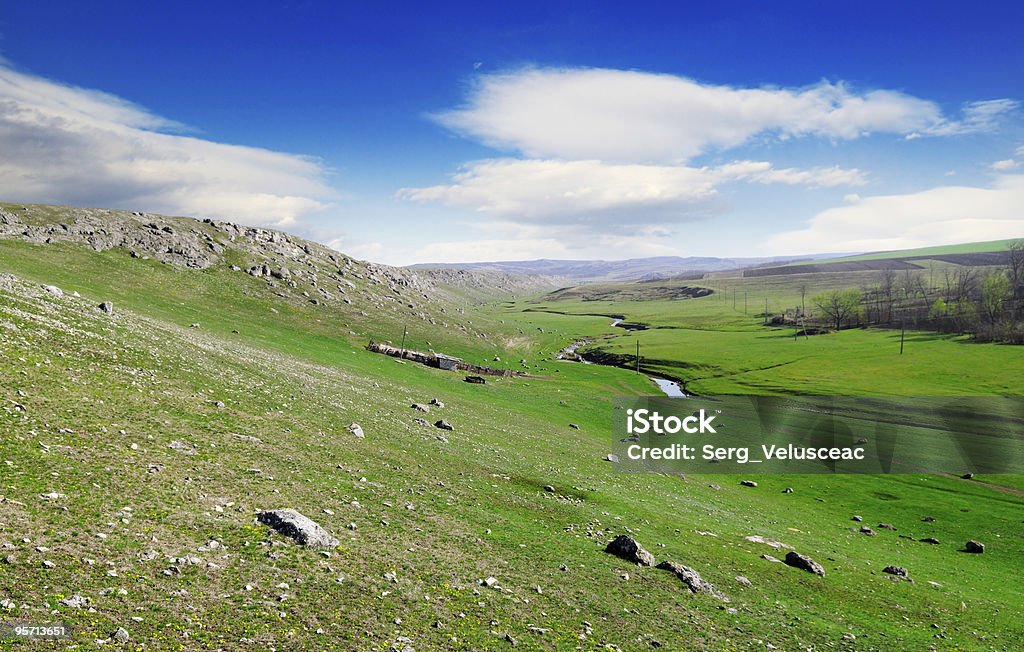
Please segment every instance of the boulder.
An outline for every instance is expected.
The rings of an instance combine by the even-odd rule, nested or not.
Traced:
[[[979,554],[984,553],[985,549],[985,545],[981,543],[974,540],[970,540],[965,544],[964,551],[970,553]]]
[[[819,563],[808,557],[794,551],[790,551],[786,556],[784,560],[785,564],[823,577],[825,574],[824,568]]]
[[[365,436],[363,431],[361,427],[358,423],[353,423],[348,426],[348,431],[354,435],[359,438],[364,438]]]
[[[434,426],[440,429],[452,431],[454,430],[454,427],[446,421],[442,419],[434,423]]]
[[[908,573],[906,569],[902,567],[891,565],[884,567],[883,572],[888,574],[903,578],[909,577]]]
[[[626,560],[640,565],[651,566],[655,565],[655,559],[653,555],[645,549],[631,537],[627,535],[619,535],[606,546],[605,552],[612,554]]]
[[[695,569],[670,561],[664,561],[657,565],[657,569],[667,570],[674,573],[693,593],[706,593],[719,598],[725,597],[709,582],[705,581]]]
[[[755,488],[759,485],[754,481],[748,480],[744,480],[740,482],[741,487],[742,486],[743,486]]]
[[[107,314],[113,314],[113,306],[112,302],[108,301],[103,301],[97,306],[101,311]]]
[[[340,542],[332,536],[317,523],[293,509],[282,509],[261,512],[256,519],[272,528],[278,532],[293,539],[298,543],[313,548],[335,548]]]

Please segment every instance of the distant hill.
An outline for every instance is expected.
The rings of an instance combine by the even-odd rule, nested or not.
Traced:
[[[781,264],[802,260],[828,258],[829,254],[818,254],[811,256],[728,258],[663,256],[612,261],[598,260],[562,260],[542,259],[526,261],[509,261],[462,263],[432,263],[412,265],[411,269],[459,269],[468,271],[539,275],[568,278],[575,283],[608,282],[636,280],[646,280],[737,269],[762,265]]]

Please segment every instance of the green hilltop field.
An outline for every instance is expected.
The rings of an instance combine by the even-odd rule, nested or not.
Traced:
[[[794,329],[765,326],[762,313],[800,304],[800,284],[813,291],[870,281],[869,272],[702,279],[561,288],[544,278],[397,269],[366,263],[294,237],[217,223],[113,211],[3,204],[0,237],[0,621],[65,622],[72,639],[33,647],[95,649],[98,640],[131,649],[424,650],[1012,650],[1024,648],[1024,593],[1018,580],[1024,555],[1024,485],[1019,476],[688,476],[617,473],[608,461],[613,397],[655,394],[647,373],[684,381],[691,392],[710,394],[1017,395],[1024,393],[1024,347],[972,342],[965,336],[909,331],[900,357],[897,331],[861,328],[795,339]],[[526,372],[470,385],[461,375],[366,351],[369,340],[401,342],[411,349],[448,353],[475,364]],[[332,551],[303,547],[255,520],[258,511],[296,508],[341,541]],[[630,534],[657,558],[692,567],[722,595],[692,592],[674,574],[604,553],[609,539]],[[789,546],[824,565],[823,578],[764,558],[784,556]],[[614,365],[587,365],[555,359],[562,347],[585,337],[587,353]],[[640,341],[642,375],[625,368]],[[889,564],[906,568],[912,582],[881,572]],[[971,539],[985,543],[984,555],[960,552]],[[711,289],[707,296],[683,298],[682,286]],[[614,317],[647,329],[612,327]]]

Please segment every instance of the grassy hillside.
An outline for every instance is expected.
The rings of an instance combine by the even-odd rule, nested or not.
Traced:
[[[886,334],[864,333],[793,342],[735,310],[719,295],[662,302],[479,300],[482,291],[432,285],[416,303],[425,320],[381,296],[393,290],[354,260],[345,297],[311,304],[303,291],[229,268],[252,265],[257,248],[197,270],[68,242],[34,243],[0,239],[0,469],[0,616],[20,620],[65,621],[82,649],[124,627],[131,647],[154,649],[420,650],[595,649],[761,650],[766,649],[1015,649],[1024,645],[1019,615],[1024,599],[1015,578],[1024,552],[1021,524],[1022,488],[1005,479],[904,476],[765,476],[754,489],[738,485],[740,478],[617,474],[608,462],[612,396],[652,393],[649,379],[621,369],[553,361],[552,354],[575,338],[618,333],[605,313],[675,327],[634,332],[604,343],[628,349],[632,336],[678,371],[685,362],[709,378],[692,381],[715,391],[856,391],[881,373],[864,350],[891,346]],[[1019,393],[1018,349],[935,340],[928,374],[890,366],[884,392],[946,393],[947,377],[977,383],[977,393]],[[477,362],[528,370],[532,375],[467,384],[456,374],[369,353],[363,347],[370,336],[398,338],[408,321],[411,345],[455,353]],[[693,566],[729,599],[693,594],[669,572],[629,564],[602,551],[609,538],[630,532],[657,557]],[[258,510],[289,507],[302,511],[342,541],[327,554],[298,546],[254,520]],[[752,534],[782,542],[823,563],[827,575],[819,577],[761,558],[783,552],[745,539]],[[858,533],[852,515],[898,527],[871,537]],[[807,362],[754,372],[800,347]],[[915,582],[894,581],[880,570],[891,563],[906,567]],[[984,556],[957,552],[969,537],[987,543]],[[445,404],[425,414],[409,407],[433,398]],[[453,432],[415,422],[416,418],[450,421]],[[365,439],[349,433],[350,423],[361,424]],[[96,308],[113,300],[113,316]],[[525,309],[588,313],[576,316]],[[60,297],[40,285],[60,286]]]

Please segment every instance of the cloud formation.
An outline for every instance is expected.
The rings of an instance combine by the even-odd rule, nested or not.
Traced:
[[[1024,216],[1020,209],[1024,202],[1024,175],[1007,174],[999,176],[991,187],[944,186],[913,193],[859,198],[849,204],[823,211],[810,220],[806,228],[777,235],[766,241],[765,250],[778,254],[819,253],[827,251],[872,251],[910,248],[942,244],[1024,237]]]
[[[110,94],[66,85],[17,71],[0,63],[0,196],[17,201],[126,208],[173,214],[231,219],[254,225],[289,226],[306,215],[325,209],[336,194],[324,181],[325,168],[310,158],[258,148],[219,143],[181,134],[182,126]]]
[[[866,181],[859,170],[834,167],[809,169],[775,168],[768,162],[739,161],[716,167],[701,167],[605,163],[598,160],[524,160],[505,158],[479,161],[468,164],[446,184],[422,188],[405,188],[398,192],[400,198],[423,202],[436,201],[450,206],[470,209],[492,217],[528,223],[542,221],[547,224],[629,225],[685,221],[707,216],[721,210],[722,202],[716,185],[738,181],[820,186],[859,185]]]
[[[969,104],[961,120],[946,119],[936,103],[893,90],[855,91],[842,83],[821,82],[805,88],[742,88],[705,84],[679,76],[632,71],[582,68],[529,68],[521,70],[477,77],[464,107],[433,115],[434,119],[452,130],[499,149],[516,151],[529,158],[596,159],[606,161],[644,163],[681,163],[706,152],[734,148],[763,135],[784,139],[806,135],[846,141],[872,133],[945,135],[990,130],[999,116],[1018,107],[1015,101],[1002,99]]]

